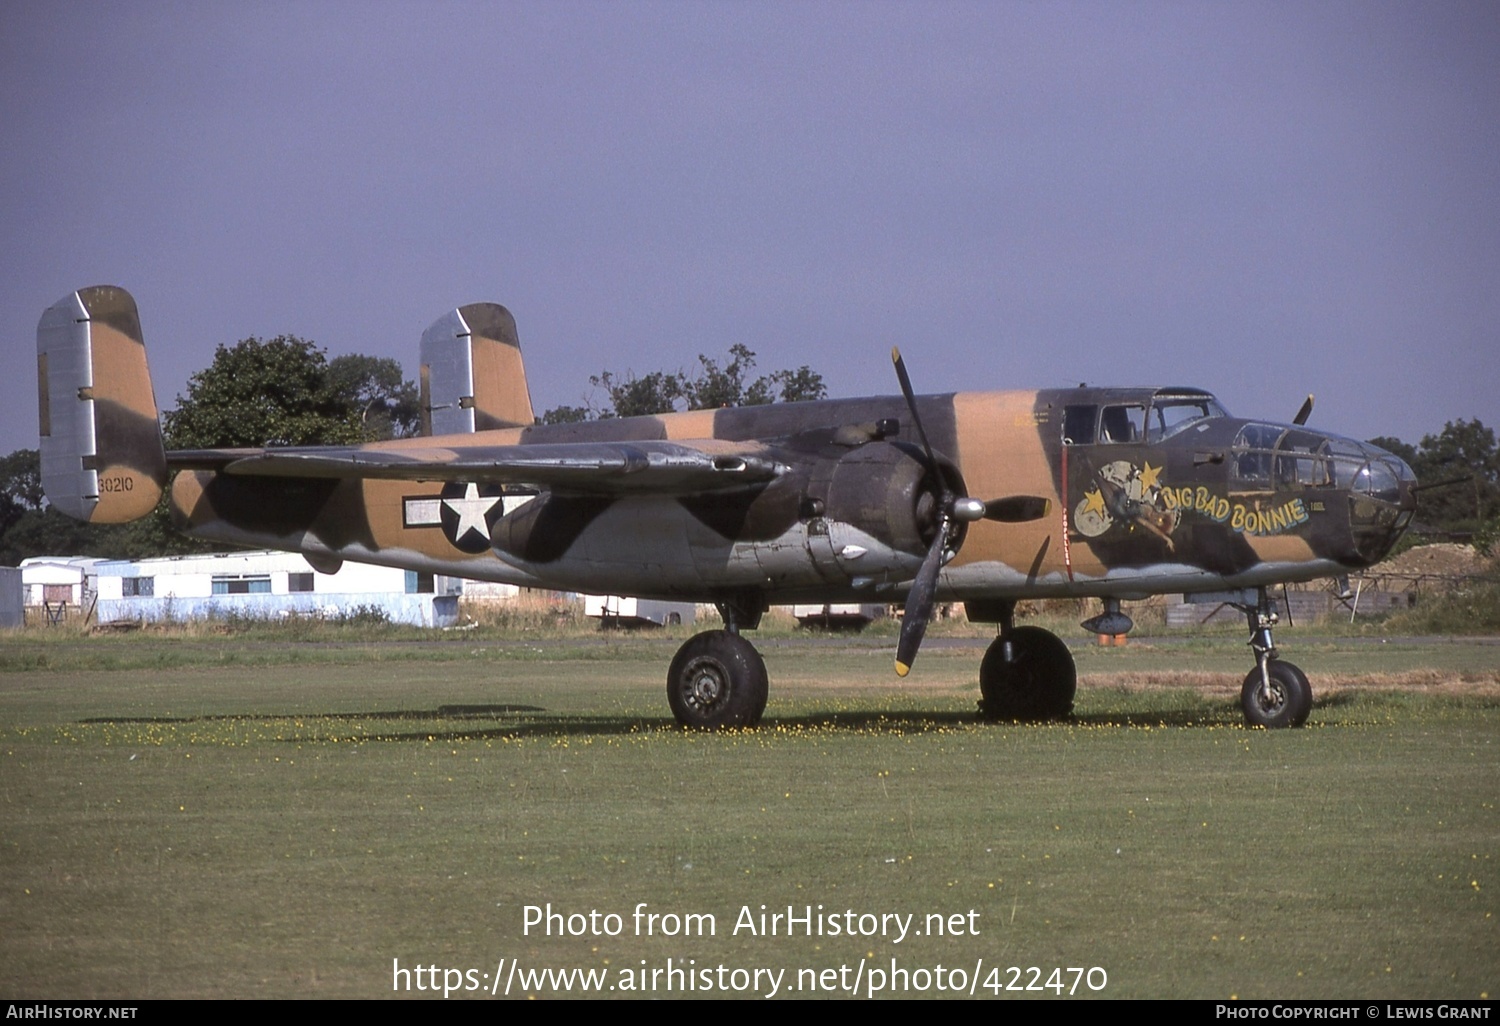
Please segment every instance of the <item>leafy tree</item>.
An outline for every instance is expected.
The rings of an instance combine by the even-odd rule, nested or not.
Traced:
[[[769,377],[779,391],[776,402],[799,402],[820,400],[827,397],[827,389],[820,374],[803,365],[795,370],[780,370],[772,373]]]
[[[40,462],[38,450],[22,449],[0,459],[0,565],[15,565],[27,557],[53,555],[78,555],[111,558],[134,558],[208,551],[213,547],[172,531],[165,497],[152,513],[130,524],[105,525],[81,523],[46,504],[40,481]]]
[[[328,361],[320,346],[289,335],[269,340],[251,338],[218,349],[210,366],[192,377],[176,408],[165,415],[164,432],[168,448],[183,449],[302,444],[340,444],[412,434],[418,422],[419,404],[416,386],[403,379],[397,361],[354,354]],[[88,525],[72,520],[44,503],[37,450],[20,450],[0,460],[0,561],[12,563],[33,555],[68,554],[128,558],[207,551],[217,547],[185,537],[172,530],[165,498],[150,515],[126,525]]]
[[[403,379],[401,366],[396,360],[349,353],[329,361],[327,371],[329,386],[333,392],[359,420],[362,437],[366,440],[408,437],[417,433],[420,425],[420,402],[418,390],[414,382]]]
[[[1474,547],[1481,555],[1490,556],[1500,554],[1500,515],[1487,521],[1474,533]]]
[[[1389,436],[1381,436],[1367,440],[1371,443],[1399,457],[1415,470],[1418,459],[1418,453],[1415,447],[1399,439]]]
[[[589,408],[569,405],[562,405],[545,411],[539,419],[540,423],[547,424],[578,423],[593,419],[594,414]]]
[[[1422,526],[1439,531],[1466,534],[1480,529],[1483,524],[1500,516],[1500,454],[1494,432],[1477,419],[1449,421],[1441,433],[1425,435],[1419,445],[1413,446],[1392,437],[1375,438],[1370,441],[1405,459],[1418,477],[1419,483],[1429,485],[1450,481],[1452,485],[1425,490],[1421,493],[1418,518]]]
[[[543,423],[567,423],[595,419],[666,413],[681,409],[703,409],[825,399],[827,392],[822,376],[805,365],[795,370],[781,370],[751,379],[756,354],[742,344],[730,346],[727,363],[700,353],[698,373],[656,371],[639,377],[632,372],[621,378],[608,370],[589,379],[594,389],[603,391],[609,397],[602,405],[562,406],[547,410],[541,417]]]
[[[754,353],[742,344],[734,344],[729,349],[730,361],[721,368],[716,360],[700,354],[701,372],[697,378],[685,384],[690,409],[713,409],[744,405],[764,405],[773,401],[772,384],[767,377],[761,377],[747,385],[745,379],[754,366]]]
[[[15,566],[25,559],[36,556],[55,555],[105,555],[97,550],[101,535],[113,533],[101,528],[85,525],[49,508],[44,510],[27,511],[0,531],[0,565]]]
[[[1424,436],[1413,468],[1421,481],[1436,482],[1470,474],[1468,482],[1425,492],[1422,496],[1422,519],[1447,523],[1453,529],[1473,530],[1486,520],[1500,513],[1500,455],[1497,451],[1495,433],[1476,419],[1447,422],[1441,434]]]
[[[355,443],[362,437],[360,414],[349,395],[341,393],[331,377],[324,351],[311,341],[284,335],[268,340],[250,337],[230,346],[219,345],[211,365],[190,378],[186,394],[178,397],[178,407],[165,415],[165,432],[169,448],[250,447]],[[350,375],[349,381],[357,381],[358,373]]]
[[[633,372],[625,379],[616,379],[609,370],[589,379],[594,388],[602,388],[609,394],[609,404],[599,413],[600,417],[627,417],[672,412],[678,401],[686,397],[686,385],[682,373],[653,372],[642,377],[636,377]]]
[[[27,512],[40,510],[43,505],[43,493],[41,485],[39,451],[34,449],[20,449],[0,460],[0,531],[7,530]]]

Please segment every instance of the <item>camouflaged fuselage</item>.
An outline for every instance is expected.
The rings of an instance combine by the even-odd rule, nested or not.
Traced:
[[[319,566],[346,559],[535,587],[709,601],[740,592],[758,592],[772,602],[882,601],[903,596],[936,530],[936,491],[900,396],[762,406],[501,430],[374,444],[365,451],[389,458],[420,451],[433,479],[277,477],[185,469],[176,479],[171,496],[178,524],[195,535],[228,543],[302,551]],[[990,500],[1020,495],[1049,499],[1049,514],[1022,524],[979,520],[960,528],[937,594],[948,599],[1085,595],[1131,598],[1167,591],[1203,591],[1318,578],[1368,566],[1387,552],[1411,517],[1413,477],[1401,460],[1373,447],[1301,427],[1227,417],[1207,394],[1192,389],[1079,389],[926,395],[916,400],[923,423],[955,493]],[[723,459],[740,454],[777,470],[738,486],[599,489],[457,478],[441,466],[475,447],[568,443],[670,442]]]

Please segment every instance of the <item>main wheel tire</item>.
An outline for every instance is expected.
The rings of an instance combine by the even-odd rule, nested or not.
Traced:
[[[681,647],[672,661],[668,677],[668,700],[677,723],[685,727],[699,729],[716,729],[754,726],[759,722],[768,699],[768,680],[764,662],[753,645],[738,635],[723,630],[697,634]]]
[[[1312,690],[1304,673],[1293,664],[1279,660],[1269,660],[1266,667],[1271,689],[1269,695],[1263,694],[1260,667],[1251,670],[1242,685],[1241,702],[1247,725],[1274,729],[1302,726],[1306,721],[1312,709]]]
[[[1013,659],[1007,663],[1002,640],[997,638],[987,651],[980,667],[981,713],[986,719],[1038,721],[1063,718],[1071,714],[1076,688],[1076,667],[1067,646],[1054,634],[1039,627],[1023,626],[1012,631],[1009,638]]]

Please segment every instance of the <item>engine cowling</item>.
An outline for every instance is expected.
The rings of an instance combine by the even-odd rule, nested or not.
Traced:
[[[873,442],[853,450],[834,464],[828,483],[824,514],[827,519],[847,524],[876,539],[894,551],[922,560],[938,529],[941,497],[945,482],[950,493],[963,494],[962,480],[955,466],[940,460],[938,464],[947,481],[935,481],[918,449],[901,443]],[[953,540],[955,549],[961,536]]]
[[[755,558],[767,575],[784,586],[796,581],[878,593],[912,580],[940,525],[942,485],[933,478],[919,450],[901,443],[872,441],[815,464],[804,483],[800,520],[778,539],[753,546]],[[961,484],[955,467],[940,463],[940,470],[957,486]],[[961,541],[963,525],[958,525],[951,540],[955,549]]]

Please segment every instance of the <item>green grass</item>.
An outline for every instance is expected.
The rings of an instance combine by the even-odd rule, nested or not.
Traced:
[[[393,962],[492,972],[502,956],[530,968],[636,969],[678,964],[820,970],[859,965],[984,968],[1102,966],[1109,997],[1477,997],[1496,994],[1500,775],[1499,649],[1481,645],[1344,645],[1313,640],[1286,653],[1307,668],[1321,697],[1307,730],[1269,733],[1242,729],[1234,695],[1248,665],[1243,639],[1077,652],[1086,683],[1071,724],[982,726],[973,721],[976,648],[928,647],[909,681],[895,687],[887,645],[767,643],[772,699],[761,729],[717,736],[672,729],[661,693],[672,640],[280,644],[243,639],[95,639],[0,643],[0,994],[6,997],[388,996]],[[737,914],[760,907],[975,915],[978,936],[874,938],[733,935]],[[561,913],[615,912],[625,918],[621,937],[523,935],[523,907],[548,904]],[[634,937],[629,913],[642,901],[655,913],[712,913],[715,937]],[[1447,675],[1415,691],[1353,687],[1362,673]]]
[[[1418,634],[1500,634],[1500,581],[1476,581],[1467,586],[1436,597],[1412,609],[1392,616],[1387,623],[1390,630]]]

